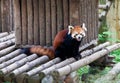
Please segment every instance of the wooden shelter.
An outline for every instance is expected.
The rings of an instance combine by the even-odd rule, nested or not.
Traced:
[[[84,22],[85,23],[88,30],[87,35],[83,42],[84,43],[89,42],[93,39],[96,39],[98,34],[98,0],[13,0],[14,21],[14,25],[16,38],[16,44],[17,46],[26,45],[33,45],[31,44],[40,45],[45,45],[49,46],[52,45],[52,42],[57,32],[58,32],[63,29],[67,28],[68,25],[80,25]]]

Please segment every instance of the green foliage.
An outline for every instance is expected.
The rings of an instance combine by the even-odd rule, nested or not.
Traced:
[[[120,49],[119,49],[117,50],[116,50],[112,52],[111,51],[111,55],[115,56],[115,60],[113,61],[118,62],[120,62]]]

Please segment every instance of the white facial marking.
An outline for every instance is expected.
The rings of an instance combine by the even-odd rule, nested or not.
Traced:
[[[84,31],[87,31],[87,28],[85,27],[85,23],[83,23],[82,27]]]
[[[74,29],[74,27],[69,25],[68,28],[68,34],[70,34],[72,29]]]

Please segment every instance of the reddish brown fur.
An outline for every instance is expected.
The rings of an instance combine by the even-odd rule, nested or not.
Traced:
[[[85,31],[79,26],[75,26],[73,30],[72,29],[72,33],[77,32],[78,32],[79,35],[79,33]]]

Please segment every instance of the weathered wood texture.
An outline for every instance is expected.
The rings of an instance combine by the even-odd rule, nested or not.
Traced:
[[[13,0],[0,0],[0,32],[4,32],[8,31],[9,32],[13,30],[14,30],[13,17]]]
[[[63,29],[67,28],[68,25],[80,25],[84,22],[85,23],[87,28],[88,28],[87,36],[86,37],[83,41],[84,45],[86,42],[90,42],[93,39],[97,38],[98,32],[98,19],[97,10],[98,0],[18,0],[20,2],[16,4],[17,0],[13,0],[14,4],[15,2],[13,9],[16,8],[16,11],[14,11],[14,16],[15,24],[14,24],[17,29],[16,30],[16,44],[19,45],[25,45],[30,44],[28,45],[34,44],[38,45],[38,44],[42,45],[46,45],[48,46],[52,45],[52,42],[57,32]],[[21,19],[16,18],[16,13],[20,13],[20,17]],[[15,25],[17,25],[19,24],[19,28]],[[16,24],[17,22],[18,24]],[[21,35],[21,39],[20,37]],[[19,8],[20,7],[22,8]]]

